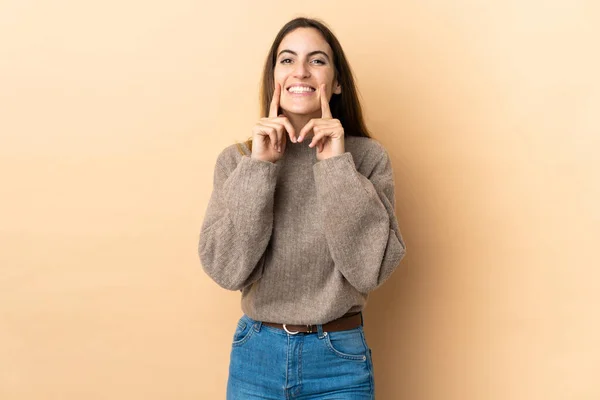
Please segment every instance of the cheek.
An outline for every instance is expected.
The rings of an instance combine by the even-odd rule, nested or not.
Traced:
[[[318,75],[318,80],[319,84],[326,84],[326,85],[328,89],[333,88],[334,80],[334,78],[333,73],[327,72],[328,73],[324,73],[319,76]]]
[[[282,84],[284,83],[287,75],[285,71],[277,68],[277,66],[274,71],[274,81],[279,83]]]

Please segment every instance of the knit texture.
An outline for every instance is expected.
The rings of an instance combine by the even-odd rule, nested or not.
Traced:
[[[349,312],[360,311],[366,306],[368,294],[386,281],[405,255],[406,250],[394,211],[395,204],[393,172],[390,159],[384,147],[373,138],[346,136],[345,153],[318,162],[315,148],[309,148],[310,138],[301,143],[287,142],[283,157],[275,163],[252,159],[246,145],[241,145],[248,155],[240,154],[235,144],[227,147],[218,156],[214,172],[213,189],[201,228],[198,250],[203,270],[222,288],[242,291],[241,310],[254,320],[291,324],[324,324]]]

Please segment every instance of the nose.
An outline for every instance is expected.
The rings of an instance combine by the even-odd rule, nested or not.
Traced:
[[[293,76],[296,78],[306,78],[310,77],[310,71],[305,62],[299,62],[295,64],[295,68],[293,72]]]

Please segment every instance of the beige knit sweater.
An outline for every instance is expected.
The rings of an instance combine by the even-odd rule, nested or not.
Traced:
[[[218,157],[214,172],[213,190],[201,229],[198,251],[204,271],[223,288],[242,291],[242,311],[255,320],[292,324],[322,324],[337,318],[348,312],[360,311],[365,307],[369,293],[382,284],[398,266],[406,251],[394,212],[395,205],[393,171],[389,156],[381,144],[372,138],[346,136],[345,142],[346,153],[320,161],[316,160],[316,149],[308,147],[310,140],[299,143],[287,142],[284,155],[275,163],[253,159],[239,153],[235,144],[224,149]],[[250,151],[242,145],[248,156]]]

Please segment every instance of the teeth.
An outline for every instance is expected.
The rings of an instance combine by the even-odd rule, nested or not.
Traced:
[[[289,87],[288,91],[294,93],[311,92],[315,90],[309,87],[299,86]]]

